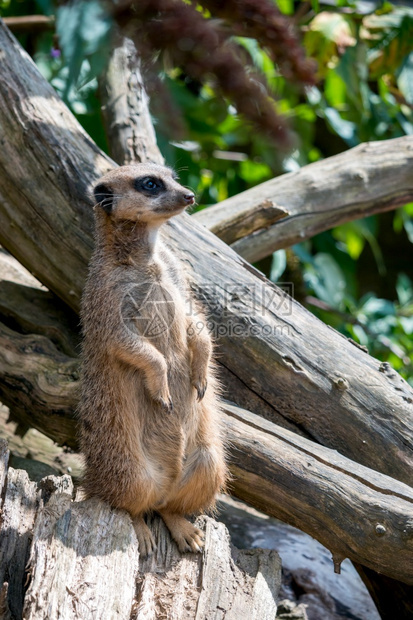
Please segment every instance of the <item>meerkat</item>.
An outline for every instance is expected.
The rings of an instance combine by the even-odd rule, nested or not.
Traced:
[[[85,462],[83,487],[87,496],[97,496],[115,507],[128,511],[132,517],[141,553],[146,557],[156,548],[153,536],[144,519],[145,514],[155,511],[160,514],[181,552],[202,550],[204,534],[184,516],[198,514],[214,507],[217,493],[224,488],[227,477],[224,448],[220,426],[220,403],[215,368],[211,357],[212,343],[203,312],[191,294],[181,265],[162,240],[159,231],[162,224],[194,203],[194,194],[178,183],[172,169],[154,164],[138,164],[121,167],[106,174],[94,188],[96,243],[82,300],[81,315],[83,334],[82,363],[82,389],[79,410],[80,443]]]

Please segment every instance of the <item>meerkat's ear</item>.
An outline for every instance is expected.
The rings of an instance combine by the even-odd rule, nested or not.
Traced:
[[[114,193],[110,187],[102,183],[97,185],[94,189],[94,196],[97,203],[108,215],[113,211],[114,203]]]

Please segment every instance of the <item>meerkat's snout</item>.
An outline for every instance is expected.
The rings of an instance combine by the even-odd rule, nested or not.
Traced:
[[[192,192],[188,192],[188,193],[184,195],[184,199],[187,204],[190,205],[194,204],[195,200],[195,196]]]

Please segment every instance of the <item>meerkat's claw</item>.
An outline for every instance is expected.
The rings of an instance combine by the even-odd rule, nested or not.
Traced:
[[[191,552],[201,552],[204,545],[204,533],[181,515],[173,514],[163,510],[159,511],[179,549],[180,553]]]
[[[189,532],[184,535],[182,541],[178,542],[178,546],[181,552],[185,551],[190,552],[196,552],[201,553],[204,546],[204,536],[202,531],[195,527],[194,528],[193,532]]]
[[[206,380],[201,384],[202,383],[198,383],[194,384],[194,386],[197,391],[197,398],[198,402],[202,400],[205,394],[207,387],[207,382]]]
[[[165,413],[169,413],[168,414],[173,412],[173,403],[171,398],[170,398],[167,400],[163,399],[165,398],[160,398],[159,401],[160,404]]]

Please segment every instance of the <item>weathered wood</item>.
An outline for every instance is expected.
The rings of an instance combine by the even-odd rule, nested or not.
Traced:
[[[168,242],[188,267],[194,290],[208,306],[217,337],[219,362],[277,413],[319,442],[342,451],[346,456],[401,480],[410,481],[413,462],[413,391],[395,372],[367,355],[318,320],[270,283],[219,240],[189,217],[178,217],[165,228]],[[73,307],[77,308],[92,244],[92,215],[85,194],[89,184],[114,164],[99,151],[40,75],[34,65],[3,26],[0,26],[0,46],[4,54],[0,87],[0,116],[4,131],[0,153],[0,240],[47,285]]]
[[[226,405],[224,423],[229,442],[231,471],[233,475],[231,492],[256,508],[294,526],[311,535],[332,551],[336,572],[344,559],[348,558],[392,578],[413,585],[413,488],[355,463],[334,451],[315,444],[236,406]]]
[[[37,485],[30,481],[27,472],[8,468],[7,487],[2,509],[2,520],[0,534],[0,588],[7,582],[7,604],[12,615],[16,618],[21,618],[26,565],[29,553],[31,536],[38,503],[37,492]]]
[[[410,484],[413,462],[413,390],[389,365],[375,360],[341,335],[322,323],[241,259],[236,260],[231,250],[200,231],[189,226],[184,219],[177,218],[169,225],[173,232],[168,237],[168,242],[188,267],[192,288],[209,309],[209,317],[217,339],[217,357],[219,362],[251,390],[274,408],[277,413],[300,428],[314,440],[339,451],[355,461]]]
[[[79,318],[69,307],[53,294],[48,291],[17,284],[13,282],[2,280],[1,273],[1,254],[0,256],[0,315],[2,322],[22,333],[45,335],[56,347],[60,351],[71,357],[78,357],[80,350],[80,337]]]
[[[131,40],[119,36],[110,58],[106,73],[101,82],[102,109],[107,129],[110,156],[118,163],[123,164],[150,162],[163,164],[164,160],[157,145],[155,133],[150,116],[148,105],[148,100],[143,83],[135,47]]]
[[[103,503],[91,500],[71,503],[70,497],[61,495],[54,500],[50,499],[36,521],[30,560],[31,582],[26,594],[23,615],[25,620],[53,620],[59,618],[80,618],[85,620],[93,618],[124,619],[130,616],[135,590],[135,581],[138,563],[137,544],[130,518],[127,514],[114,511]]]
[[[45,423],[52,426],[56,431],[52,437],[59,443],[64,442],[67,435],[65,428],[69,419],[71,427],[70,434],[74,433],[74,410],[76,403],[75,389],[70,393],[64,384],[78,380],[78,355],[80,347],[79,319],[75,313],[57,297],[48,291],[26,272],[14,258],[0,251],[0,340],[2,344],[0,352],[0,398],[10,409],[11,417],[27,428],[34,427],[40,431]],[[34,366],[31,362],[31,355],[36,359]],[[18,359],[14,369],[16,354]],[[62,412],[66,414],[62,419]]]
[[[256,262],[280,248],[285,248],[345,222],[396,208],[413,200],[413,182],[411,172],[413,164],[413,136],[407,136],[390,140],[362,144],[346,152],[306,166],[297,171],[279,176],[193,215],[197,220],[218,236],[228,242],[234,250],[250,262]],[[252,234],[246,229],[240,236],[238,232],[239,220],[248,219],[267,201],[284,209],[286,216],[272,224],[260,226],[261,230]]]
[[[355,565],[357,570],[365,584],[375,604],[380,615],[381,620],[410,620],[413,616],[413,585],[407,585],[383,575],[379,575],[370,569],[357,564]]]
[[[1,211],[0,222],[1,234],[0,243],[40,280],[72,306],[77,306],[80,286],[86,276],[87,264],[93,244],[93,230],[91,201],[87,198],[91,183],[114,166],[113,162],[100,151],[46,81],[39,87],[39,73],[33,62],[4,25],[0,21],[0,48],[2,52],[2,72],[0,100],[0,124],[2,129],[0,139],[0,195]],[[13,115],[6,112],[9,107],[14,110]]]
[[[55,21],[53,17],[42,15],[27,15],[25,16],[20,16],[4,17],[3,21],[12,32],[17,34],[28,33],[36,33],[55,29]]]
[[[0,246],[0,275],[1,281],[5,280],[10,281],[28,286],[32,288],[36,288],[42,290],[47,290],[30,272],[9,253],[5,249]]]
[[[277,552],[265,550],[241,551],[231,547],[228,533],[224,525],[206,517],[199,518],[199,526],[205,530],[205,549],[203,554],[180,554],[160,517],[150,517],[149,524],[158,545],[154,555],[143,561],[139,556],[138,544],[130,516],[124,511],[113,510],[98,500],[73,500],[73,487],[70,476],[48,476],[37,484],[28,482],[27,473],[8,469],[7,488],[2,510],[3,521],[0,536],[0,609],[3,618],[23,618],[27,620],[76,620],[115,619],[158,620],[162,618],[181,620],[201,620],[226,616],[230,620],[237,620],[244,611],[251,620],[274,620],[281,577],[281,565]],[[0,442],[0,455],[6,454],[5,442]]]
[[[231,546],[228,533],[224,525],[206,517],[199,518],[196,522],[205,533],[205,552],[201,557],[190,553],[180,557],[175,545],[167,551],[164,543],[170,539],[162,520],[157,517],[152,517],[149,522],[156,537],[158,549],[154,556],[143,562],[138,580],[137,608],[135,617],[156,620],[163,617],[179,620],[203,620],[207,618],[224,617],[229,620],[238,620],[242,617],[258,620],[262,618],[274,619],[276,612],[274,593],[279,591],[280,584],[280,564],[277,552],[265,550],[243,551],[237,550]],[[164,613],[166,605],[169,610],[169,614]]]
[[[48,338],[38,335],[21,335],[0,323],[0,401],[9,407],[13,417],[29,427],[33,427],[43,432],[48,428],[46,434],[59,443],[74,446],[75,424],[75,417],[74,413],[78,396],[79,363],[77,359],[69,357],[59,351]]]
[[[219,205],[219,221],[217,216],[214,212],[210,223],[208,216],[209,211],[215,209],[213,207],[194,213],[193,217],[210,230],[228,245],[232,245],[240,239],[247,238],[254,233],[263,229],[267,229],[278,221],[287,217],[289,213],[285,207],[281,207],[272,200],[266,198],[260,202],[251,205],[246,209],[235,212],[230,209],[226,210],[225,206],[221,209],[221,202]],[[243,256],[241,252],[238,253]]]
[[[8,603],[8,584],[6,581],[1,588],[0,593],[0,618],[3,620],[14,620],[11,613]]]
[[[0,439],[0,497],[4,497],[5,482],[6,480],[7,472],[9,457],[9,452],[7,444],[5,441]]]

